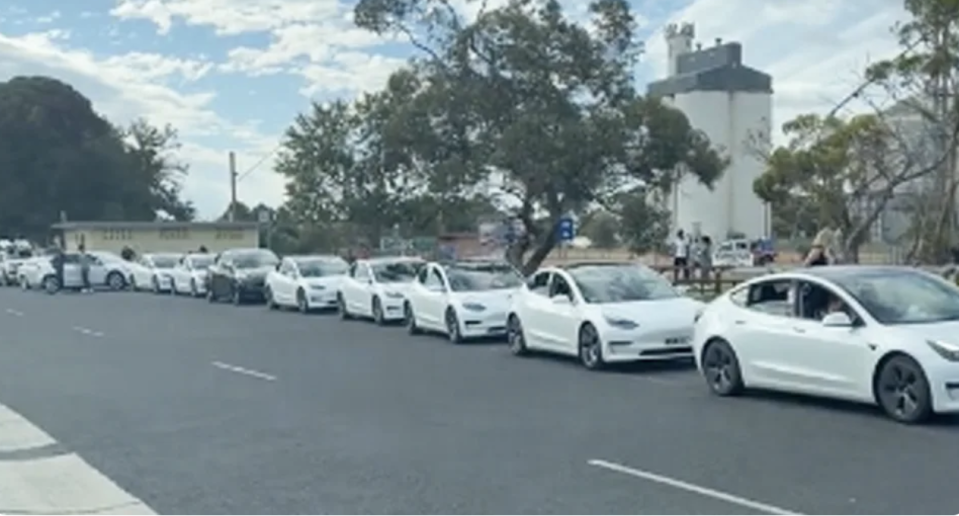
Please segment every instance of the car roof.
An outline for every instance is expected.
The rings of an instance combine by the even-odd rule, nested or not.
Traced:
[[[337,259],[342,260],[341,256],[334,254],[302,254],[298,255],[288,255],[283,258],[288,259],[295,261],[304,260],[306,259],[313,260],[319,259],[324,260],[335,260]]]
[[[926,271],[906,266],[876,265],[830,265],[828,266],[808,267],[778,272],[753,278],[741,284],[751,284],[761,281],[780,278],[785,279],[816,279],[832,283],[836,283],[844,279],[857,276],[882,274],[907,273],[915,273],[920,274]]]
[[[421,262],[425,261],[421,257],[415,256],[406,256],[398,255],[396,256],[383,256],[357,260],[370,264],[392,263],[404,261],[412,261]]]
[[[499,259],[467,258],[454,260],[446,260],[431,262],[443,267],[464,267],[488,265],[493,265],[512,266],[509,262]]]
[[[580,268],[593,267],[613,267],[634,266],[645,267],[643,263],[628,261],[578,261],[557,265],[555,268],[572,271]]]

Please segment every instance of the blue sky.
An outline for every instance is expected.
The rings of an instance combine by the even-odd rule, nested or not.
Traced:
[[[185,190],[205,218],[220,214],[228,201],[227,151],[236,150],[241,173],[262,159],[265,163],[241,182],[239,192],[242,202],[282,203],[283,181],[271,171],[272,154],[286,125],[311,101],[353,97],[362,91],[380,88],[385,78],[411,54],[409,46],[398,40],[385,40],[351,26],[351,4],[328,0],[4,0],[0,7],[0,81],[18,75],[49,75],[66,81],[92,99],[97,110],[119,124],[141,115],[159,124],[170,122],[181,132],[181,158],[192,166]],[[634,1],[647,43],[647,57],[636,71],[639,82],[664,75],[665,50],[660,31],[669,20],[695,22],[699,39],[710,43],[716,36],[744,43],[747,64],[774,74],[776,124],[802,112],[825,110],[857,85],[862,67],[870,61],[895,54],[896,44],[888,29],[903,14],[897,1],[885,0],[838,2],[831,0],[690,0]],[[585,0],[565,0],[570,13],[585,12]],[[476,6],[461,0],[453,3],[467,14]]]

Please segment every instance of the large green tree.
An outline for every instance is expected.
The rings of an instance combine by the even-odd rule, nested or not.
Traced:
[[[177,186],[179,176],[171,173],[172,159],[169,153],[176,139],[170,133],[154,129],[142,122],[133,125],[129,132],[117,128],[95,112],[90,101],[67,84],[46,77],[18,77],[0,84],[0,223],[0,230],[41,239],[62,214],[74,220],[154,220],[157,210],[163,210],[176,217],[185,218],[192,216],[192,209],[180,200]]]
[[[591,29],[568,18],[557,1],[513,0],[496,9],[483,8],[474,20],[465,20],[449,3],[433,0],[361,0],[354,12],[359,26],[381,33],[404,33],[424,54],[415,69],[424,85],[417,96],[423,112],[430,114],[416,127],[424,145],[418,148],[432,190],[456,194],[483,184],[492,176],[526,229],[525,236],[511,250],[511,257],[528,272],[537,268],[557,243],[556,225],[565,214],[600,201],[638,180],[665,188],[680,165],[709,185],[721,174],[726,162],[680,112],[636,93],[632,73],[641,48],[636,42],[636,22],[628,3],[622,0],[600,0],[590,3]]]

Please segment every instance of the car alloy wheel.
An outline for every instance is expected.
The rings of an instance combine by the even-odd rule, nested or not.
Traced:
[[[457,344],[462,342],[463,340],[458,319],[455,312],[452,308],[448,308],[446,312],[445,319],[448,337],[451,343]]]
[[[928,381],[922,368],[914,359],[900,354],[886,361],[879,373],[876,389],[879,403],[886,413],[894,420],[904,423],[918,423],[928,418],[932,414],[931,398]]]
[[[704,351],[702,361],[703,374],[711,391],[720,396],[733,396],[739,394],[743,389],[743,385],[740,367],[735,353],[729,344],[719,339],[709,343]]]
[[[581,362],[587,369],[596,370],[601,369],[604,365],[601,340],[595,328],[588,324],[581,329],[579,337],[579,354]]]
[[[59,291],[60,287],[59,282],[57,278],[52,276],[44,279],[42,284],[44,291],[49,294],[53,294]]]
[[[518,356],[525,355],[528,351],[528,350],[525,340],[525,335],[521,323],[515,315],[509,318],[507,326],[507,340],[511,353]]]
[[[121,274],[117,272],[111,272],[108,276],[107,280],[107,284],[110,289],[114,291],[122,290],[125,284],[125,280]]]

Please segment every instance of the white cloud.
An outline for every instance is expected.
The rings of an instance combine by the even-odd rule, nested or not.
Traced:
[[[276,144],[276,138],[259,134],[255,125],[234,123],[216,114],[209,106],[215,95],[211,92],[183,93],[165,84],[173,77],[188,81],[201,77],[213,66],[206,62],[172,58],[148,53],[129,53],[102,58],[84,50],[67,48],[64,44],[62,31],[48,31],[15,37],[0,35],[0,81],[16,75],[45,75],[57,78],[73,86],[92,100],[96,109],[116,123],[125,123],[142,116],[159,125],[168,123],[179,129],[184,145],[180,157],[191,166],[191,173],[185,182],[185,194],[196,202],[203,216],[220,214],[228,198],[227,149],[212,148],[195,143],[197,138],[220,137],[241,151],[240,163],[251,163],[270,152]],[[259,200],[277,204],[282,199],[282,185],[272,173],[251,175],[247,185]]]
[[[169,31],[174,21],[178,20],[188,25],[212,27],[218,35],[226,35],[266,31],[293,23],[325,20],[338,15],[341,8],[336,0],[118,0],[116,7],[111,10],[111,14],[122,19],[141,19],[153,22],[162,34]]]
[[[862,0],[858,2],[839,2],[835,0],[808,0],[804,2],[772,2],[768,0],[696,0],[685,9],[670,16],[669,22],[695,22],[698,39],[708,46],[716,38],[743,43],[745,64],[773,75],[774,123],[776,127],[799,114],[809,112],[827,113],[862,83],[864,68],[872,61],[893,57],[900,51],[897,40],[890,28],[905,16],[900,3],[883,0]],[[647,44],[647,66],[651,67],[652,77],[660,78],[666,75],[666,46],[660,29]],[[863,102],[851,102],[845,112],[869,109]]]

